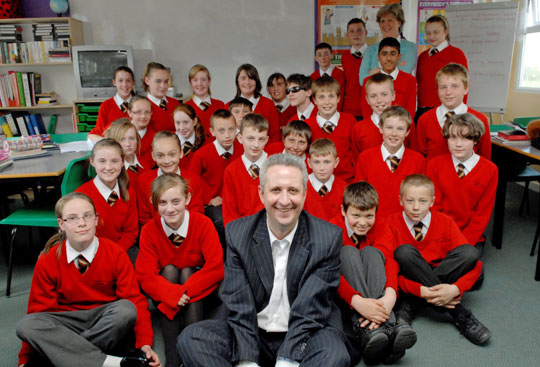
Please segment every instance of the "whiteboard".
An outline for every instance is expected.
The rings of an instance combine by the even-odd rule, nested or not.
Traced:
[[[450,26],[450,37],[452,45],[458,47],[464,51],[468,59],[470,76],[470,88],[468,100],[468,105],[482,112],[491,112],[504,113],[506,108],[514,44],[518,15],[518,2],[505,2],[503,3],[488,3],[464,5],[449,5],[446,9],[446,13]]]

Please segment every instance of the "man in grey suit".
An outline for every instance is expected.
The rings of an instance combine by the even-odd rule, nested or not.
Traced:
[[[190,326],[184,330],[178,338],[177,349],[186,367],[241,366],[326,366],[330,367],[349,366],[350,360],[344,341],[339,312],[333,301],[340,278],[340,265],[339,256],[342,245],[341,233],[338,228],[303,211],[303,206],[306,196],[307,172],[304,162],[298,157],[285,154],[277,154],[268,158],[261,170],[259,193],[265,209],[252,216],[241,218],[226,226],[227,254],[222,298],[228,315],[222,320],[207,320]]]

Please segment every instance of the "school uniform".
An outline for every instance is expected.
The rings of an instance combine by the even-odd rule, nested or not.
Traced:
[[[440,105],[440,100],[438,96],[438,90],[436,80],[436,74],[440,69],[450,63],[457,63],[462,65],[468,69],[468,64],[467,59],[463,51],[456,47],[450,45],[445,40],[441,45],[428,49],[421,53],[418,58],[416,77],[418,84],[418,108],[435,107]],[[464,103],[467,103],[467,94],[464,98]],[[433,49],[438,49],[435,54]]]
[[[139,148],[139,152],[136,152],[138,160],[142,166],[145,170],[150,170],[154,168],[155,162],[152,157],[152,145],[153,139],[156,133],[156,131],[149,127],[138,131],[138,133],[141,139],[140,147]]]
[[[123,117],[128,118],[127,108],[127,104],[129,104],[131,97],[125,102],[117,93],[115,96],[104,101],[100,106],[95,126],[89,133],[91,136],[92,134],[97,135],[104,136],[105,132],[111,125],[114,121]]]
[[[428,161],[439,155],[449,153],[448,145],[442,134],[442,128],[446,120],[445,116],[449,111],[443,104],[435,109],[430,110],[422,115],[418,121],[415,143],[415,150],[423,154]],[[474,148],[475,152],[480,155],[489,160],[491,159],[491,141],[489,125],[486,116],[462,103],[462,104],[452,111],[456,114],[471,113],[476,117],[484,124],[485,132],[477,143]]]
[[[149,126],[156,132],[167,130],[173,132],[176,130],[174,124],[173,113],[175,109],[180,103],[176,99],[166,96],[161,99],[159,99],[149,94],[148,93],[147,98],[151,101],[152,117]],[[166,101],[166,106],[164,110],[159,106],[162,101]]]
[[[131,184],[128,190],[129,198],[129,202],[122,199],[118,183],[112,190],[105,185],[97,175],[93,180],[88,181],[75,190],[77,192],[84,193],[90,197],[95,205],[98,216],[98,225],[96,231],[98,237],[109,239],[117,244],[126,251],[135,244],[138,236],[137,207],[137,200],[135,190]],[[108,201],[109,197],[113,191],[117,194],[117,198],[112,206]]]
[[[283,101],[279,102],[274,102],[275,105],[279,115],[279,120],[280,136],[282,136],[281,133],[281,128],[282,128],[287,125],[289,121],[292,117],[296,115],[297,109],[289,103],[288,98],[285,98]]]
[[[449,153],[432,158],[427,167],[427,174],[434,182],[436,188],[434,210],[438,210],[452,217],[470,244],[475,244],[484,240],[483,235],[491,216],[495,200],[498,177],[498,167],[490,161],[476,154],[463,163],[465,176],[459,179],[457,166],[460,162]]]
[[[285,150],[284,143],[282,142],[276,142],[268,144],[267,144],[264,149],[266,153],[270,156],[276,154],[288,154]],[[300,158],[304,161],[308,174],[312,172],[311,168],[309,167],[308,160],[309,156],[306,151]]]
[[[187,294],[190,298],[189,303],[197,302],[207,296],[216,289],[224,275],[223,255],[217,234],[211,221],[204,215],[186,210],[184,220],[180,228],[176,231],[170,228],[161,217],[157,216],[143,227],[139,244],[140,251],[135,268],[137,278],[143,291],[151,298],[160,304],[156,307],[171,320],[181,309],[177,304],[183,294]],[[160,271],[167,265],[173,265],[180,269],[191,267],[200,267],[184,284],[175,284],[160,276]],[[175,232],[185,238],[180,246],[176,247],[168,237]]]
[[[369,148],[360,154],[356,163],[356,172],[355,181],[366,181],[373,185],[377,192],[379,197],[379,206],[377,212],[378,217],[385,217],[391,214],[402,210],[399,199],[401,181],[406,177],[412,174],[425,174],[425,160],[423,156],[417,152],[403,146],[394,154],[390,154],[383,144],[382,146]],[[396,169],[392,173],[392,165],[389,158],[394,156],[399,160],[399,164]]]
[[[352,153],[352,143],[351,138],[354,124],[357,122],[354,116],[349,114],[336,112],[328,121],[330,121],[334,127],[331,133],[324,132],[322,128],[327,121],[318,115],[313,115],[305,121],[310,127],[312,131],[312,141],[322,138],[327,138],[333,141],[337,150],[337,156],[339,157],[340,161],[333,174],[348,182],[354,178],[354,171]]]
[[[27,363],[33,354],[39,349],[49,358],[54,365],[72,365],[81,364],[81,358],[89,365],[101,365],[105,359],[104,351],[98,344],[109,345],[117,343],[118,335],[111,335],[104,326],[96,324],[99,319],[85,324],[86,319],[101,315],[92,312],[99,312],[100,307],[119,306],[114,309],[122,312],[112,323],[133,319],[136,342],[135,347],[153,344],[153,331],[146,298],[141,295],[132,265],[125,251],[110,239],[96,237],[94,241],[82,254],[90,264],[84,274],[79,271],[76,258],[79,254],[67,241],[52,247],[49,251],[38,258],[33,275],[28,304],[27,315],[19,323],[17,327],[18,336],[24,340],[19,356],[19,365]],[[103,334],[97,333],[96,328],[103,328]],[[45,330],[41,325],[48,325]]]
[[[442,283],[455,284],[459,289],[461,295],[472,287],[481,275],[482,263],[479,259],[479,253],[474,247],[470,245],[452,218],[445,214],[430,210],[422,220],[422,240],[416,240],[413,234],[415,224],[403,212],[395,213],[387,219],[395,239],[397,248],[394,253],[394,257],[400,267],[400,274],[398,278],[399,290],[417,297],[421,297],[420,290],[421,285],[430,286]]]
[[[188,169],[195,152],[203,145],[201,144],[196,144],[196,133],[194,132],[191,137],[185,139],[181,134],[177,133],[176,134],[178,137],[181,144],[181,148],[183,153],[182,159],[180,161],[179,165],[180,169]],[[191,145],[191,147],[186,146],[186,144]]]
[[[151,194],[151,184],[156,178],[162,174],[161,168],[157,168],[142,174],[139,178],[136,186],[137,204],[139,223],[142,226],[158,215],[157,214],[150,200]],[[179,169],[177,174],[186,180],[191,194],[191,200],[187,207],[190,210],[194,212],[204,213],[204,193],[206,189],[206,184],[195,174],[185,169],[181,170]]]
[[[412,75],[402,71],[401,72],[397,67],[393,72],[387,75],[392,76],[395,95],[395,99],[392,103],[393,106],[399,105],[408,111],[412,119],[415,115],[416,107],[416,93],[417,89],[416,84],[417,83],[416,78]],[[373,112],[366,99],[366,81],[372,77],[368,76],[363,82],[362,95],[360,99],[362,112],[363,116],[369,116]],[[411,132],[414,138],[414,123],[411,127]],[[382,70],[381,73],[386,74]]]
[[[368,46],[365,44],[357,50],[353,47],[342,54],[341,61],[345,77],[345,89],[343,105],[343,111],[351,114],[357,117],[363,116],[361,108],[358,102],[362,99],[362,89],[359,80],[359,70],[363,57]]]
[[[223,182],[222,199],[223,221],[225,226],[230,222],[244,216],[252,215],[260,210],[264,207],[261,201],[258,192],[258,188],[260,183],[258,175],[255,179],[249,172],[249,168],[252,164],[256,164],[262,170],[262,164],[267,160],[267,153],[263,152],[262,156],[255,162],[250,161],[243,155],[235,160],[226,167],[224,174]]]
[[[194,95],[190,100],[185,103],[193,107],[197,116],[203,125],[206,136],[207,139],[214,140],[214,138],[210,132],[210,127],[211,117],[214,112],[220,109],[224,109],[225,107],[224,103],[220,100],[214,99],[209,96],[208,95],[206,99],[202,100],[198,97]],[[203,102],[210,105],[205,109]]]
[[[252,112],[259,114],[266,118],[269,124],[269,132],[268,130],[269,141],[280,141],[281,137],[279,126],[279,115],[277,110],[272,100],[262,95],[257,98],[253,97],[247,98],[241,95],[241,97],[248,99],[252,104]],[[227,110],[230,103],[230,100],[226,105]]]
[[[340,69],[332,65],[328,69],[323,71],[322,69],[317,70],[310,75],[311,79],[314,81],[321,77],[325,74],[330,76],[336,80],[337,80],[340,86],[340,100],[338,106],[338,111],[342,112],[344,98],[345,88],[345,73]]]
[[[311,117],[311,115],[315,115],[316,116],[318,112],[318,108],[314,104],[310,102],[309,106],[302,112],[298,110],[298,107],[296,110],[296,114],[292,116],[291,116],[288,122],[295,120],[299,120],[304,121]]]
[[[364,119],[355,124],[352,130],[352,134],[351,138],[352,142],[352,150],[353,158],[355,162],[359,155],[364,151],[370,148],[380,146],[383,141],[382,135],[379,128],[379,115],[373,112],[368,116],[364,116]]]
[[[329,220],[340,213],[341,207],[343,200],[343,194],[346,187],[347,183],[333,174],[327,182],[323,183],[318,180],[312,172],[308,178],[306,204],[311,205],[311,210],[305,209],[311,214],[324,220],[330,221]],[[327,194],[322,195],[325,191]]]

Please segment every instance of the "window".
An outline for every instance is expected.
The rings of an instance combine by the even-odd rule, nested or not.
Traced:
[[[517,87],[520,91],[529,92],[536,92],[540,93],[540,47],[538,47],[540,44],[540,0],[525,0],[526,11],[522,12],[521,24],[520,41],[519,74],[517,80]]]

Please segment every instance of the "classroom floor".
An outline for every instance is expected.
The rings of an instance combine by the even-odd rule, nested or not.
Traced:
[[[479,366],[497,367],[502,366],[537,366],[540,359],[540,350],[538,346],[540,323],[540,282],[533,281],[536,258],[530,257],[529,253],[538,220],[538,193],[530,192],[530,201],[531,213],[523,217],[518,216],[519,204],[524,187],[509,183],[506,207],[506,220],[503,246],[502,250],[497,250],[488,244],[484,251],[485,280],[481,290],[465,294],[463,301],[485,325],[491,329],[493,336],[490,344],[482,348],[472,344],[459,334],[447,316],[431,313],[418,317],[413,324],[418,336],[418,342],[396,366]],[[45,240],[39,238],[39,234],[34,230],[31,246],[28,237],[24,233],[19,236],[15,271],[12,286],[12,294],[10,298],[5,298],[5,281],[7,274],[7,267],[3,257],[0,261],[0,360],[1,366],[16,366],[20,342],[16,336],[14,329],[17,322],[25,313],[33,266],[37,255]],[[159,323],[155,322],[155,349],[163,356],[163,345],[159,329]],[[488,239],[492,228],[488,228]],[[363,361],[357,366],[364,366]],[[4,253],[0,251],[0,258]]]

